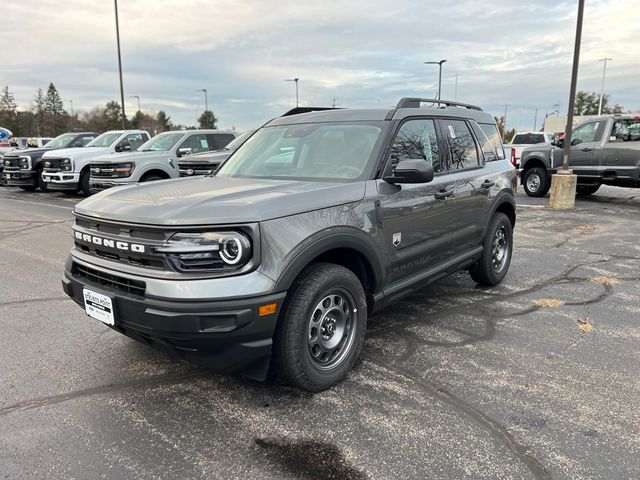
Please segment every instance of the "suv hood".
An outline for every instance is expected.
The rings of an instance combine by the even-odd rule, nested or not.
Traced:
[[[96,194],[77,204],[74,211],[82,215],[117,221],[157,225],[207,225],[251,223],[359,201],[365,196],[365,182],[341,183],[317,182],[289,180],[273,180],[213,177],[196,177],[144,183],[125,187],[115,187]]]
[[[50,152],[48,150],[43,156],[43,158],[60,158],[60,157],[76,159],[81,158],[88,158],[106,154],[112,153],[112,149],[109,147],[85,147],[81,148],[73,147],[74,148],[55,149]]]
[[[143,160],[141,161],[149,160],[164,159],[165,161],[170,158],[175,158],[171,151],[161,151],[147,152],[133,151],[135,152],[124,153],[120,153],[115,157],[108,155],[101,155],[90,162],[93,164],[105,164],[129,162],[134,162],[137,160]]]

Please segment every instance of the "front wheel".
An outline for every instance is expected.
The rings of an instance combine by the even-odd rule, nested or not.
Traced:
[[[528,196],[535,197],[542,197],[550,190],[550,178],[546,169],[539,167],[533,167],[525,171],[523,175],[522,182],[525,191]]]
[[[483,244],[483,251],[481,259],[478,262],[470,271],[471,278],[477,283],[484,286],[494,286],[502,282],[506,275],[509,268],[513,250],[513,235],[511,222],[505,214],[497,212],[492,219],[486,234]]]
[[[86,172],[81,173],[79,183],[79,190],[81,190],[84,195],[87,196],[91,195],[92,193],[90,186],[90,172],[88,171],[84,171]]]
[[[308,391],[319,392],[337,384],[348,375],[359,355],[363,343],[367,320],[367,303],[362,283],[352,271],[339,265],[327,263],[315,263],[306,268],[296,280],[288,294],[286,303],[274,335],[274,365],[279,375],[290,384]]]
[[[48,186],[46,182],[44,180],[42,174],[42,170],[38,170],[37,173],[37,180],[38,188],[43,192],[47,192],[48,190]]]

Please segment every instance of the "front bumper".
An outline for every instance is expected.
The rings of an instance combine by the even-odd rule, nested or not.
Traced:
[[[112,297],[116,324],[110,328],[141,342],[171,353],[181,358],[217,371],[240,371],[246,376],[260,380],[266,379],[270,362],[273,334],[286,292],[233,299],[184,299],[152,296],[148,292],[142,293],[137,287],[131,293],[112,288],[108,280],[118,279],[137,282],[137,286],[149,279],[142,277],[135,277],[76,261],[70,258],[67,263],[62,281],[63,291],[84,308],[83,288],[87,288]],[[277,305],[274,313],[259,315],[259,306],[273,303]],[[101,277],[86,275],[87,267]],[[180,292],[182,282],[176,280],[175,291]],[[78,265],[84,266],[84,272],[78,269]]]
[[[8,186],[37,186],[37,176],[35,171],[15,170],[9,170],[5,169],[4,174],[6,182]]]
[[[46,183],[49,190],[59,190],[64,191],[69,190],[73,191],[79,189],[79,180],[80,174],[72,172],[64,172],[50,173],[45,170],[42,174],[43,181]]]
[[[96,179],[92,177],[90,179],[90,187],[92,192],[96,192],[108,189],[113,187],[131,185],[138,182],[126,181],[102,180]]]

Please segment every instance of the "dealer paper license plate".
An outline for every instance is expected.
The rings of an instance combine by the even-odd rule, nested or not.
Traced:
[[[108,325],[114,325],[114,316],[112,300],[111,298],[103,294],[86,289],[83,289],[83,293],[85,304],[85,308],[87,315]]]

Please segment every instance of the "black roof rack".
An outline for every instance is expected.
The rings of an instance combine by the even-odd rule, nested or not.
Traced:
[[[295,115],[312,112],[317,111],[334,110],[339,108],[331,107],[296,107],[280,115],[283,117]]]
[[[473,105],[452,101],[447,100],[429,99],[423,98],[405,97],[400,99],[400,100],[396,106],[396,109],[405,108],[419,108],[421,103],[426,103],[441,104],[445,106],[451,106],[462,107],[479,111],[483,111],[481,107]]]

